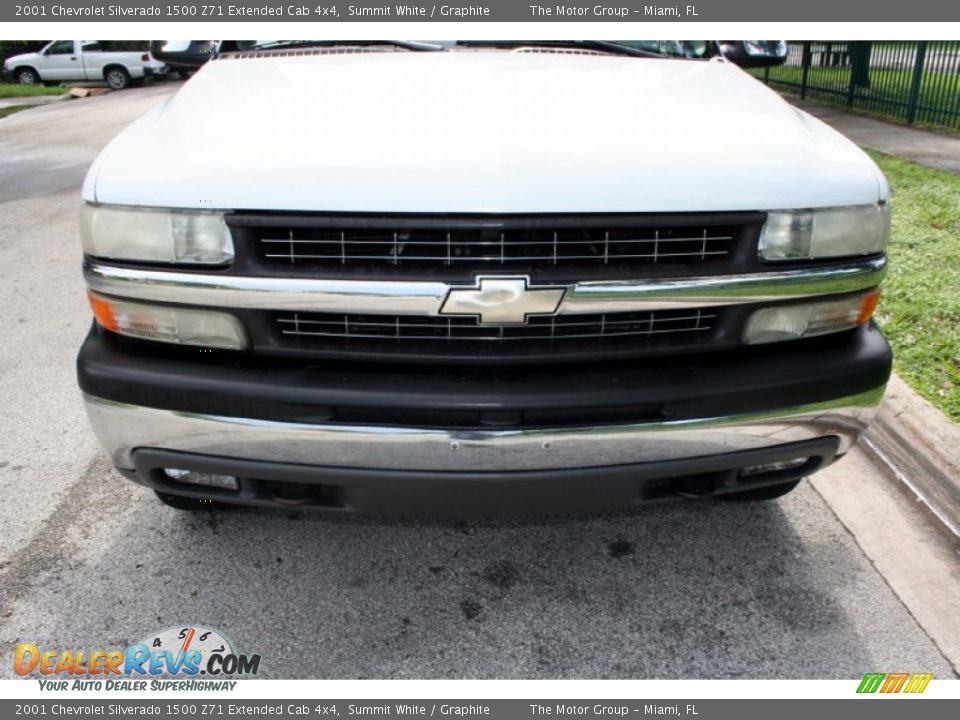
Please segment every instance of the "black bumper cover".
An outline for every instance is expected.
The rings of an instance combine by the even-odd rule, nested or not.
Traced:
[[[705,418],[771,410],[832,400],[882,387],[891,373],[892,353],[881,333],[870,324],[840,337],[759,347],[709,355],[577,365],[501,368],[458,368],[324,362],[315,364],[128,341],[94,326],[80,350],[77,367],[80,388],[89,395],[121,403],[184,412],[301,423],[334,422],[452,427],[474,422],[476,427],[521,427],[605,423],[614,418],[627,422]]]

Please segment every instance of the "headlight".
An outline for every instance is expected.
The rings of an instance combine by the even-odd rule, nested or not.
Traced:
[[[86,204],[81,211],[81,235],[84,252],[95,257],[153,262],[213,264],[229,263],[234,257],[233,243],[222,212],[115,207]]]
[[[890,224],[888,204],[884,203],[872,205],[797,211],[774,211],[769,213],[760,237],[760,256],[766,260],[799,260],[874,254],[884,252],[888,241]]]
[[[743,340],[744,344],[759,344],[811,337],[851,329],[867,322],[873,316],[881,291],[874,290],[867,293],[826,301],[762,308],[751,315],[744,329]]]
[[[98,323],[106,329],[119,334],[170,343],[239,350],[247,347],[246,333],[239,319],[229,313],[135,302],[107,297],[88,291],[89,302]]]

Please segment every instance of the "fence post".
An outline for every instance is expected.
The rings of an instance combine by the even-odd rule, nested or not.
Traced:
[[[915,63],[908,100],[907,115],[906,120],[908,124],[914,124],[916,118],[919,100],[920,91],[923,80],[923,73],[925,62],[927,46],[927,41],[919,41],[917,47]]]
[[[812,50],[810,41],[805,41],[802,45],[802,53],[801,64],[802,70],[801,93],[801,100],[806,98],[809,71],[812,59]]]
[[[847,105],[848,109],[852,109],[856,91],[855,73],[851,64],[850,68],[847,92]],[[849,59],[852,42],[847,42],[847,56]]]
[[[869,88],[871,83],[870,78],[870,73],[872,46],[872,42],[868,41],[855,41],[850,43],[849,52],[849,59],[851,70],[852,81],[857,88]]]

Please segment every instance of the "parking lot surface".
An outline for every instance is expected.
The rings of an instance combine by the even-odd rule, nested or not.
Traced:
[[[955,669],[815,486],[808,482],[781,501],[763,504],[693,503],[653,506],[632,514],[530,522],[422,524],[329,519],[323,516],[275,511],[243,511],[190,515],[163,506],[150,493],[115,474],[89,431],[74,378],[73,358],[89,326],[76,227],[81,179],[99,149],[125,124],[172,93],[173,83],[37,107],[0,122],[0,298],[4,312],[0,362],[0,493],[0,677],[12,676],[12,649],[20,641],[58,649],[122,647],[162,628],[195,623],[220,630],[240,652],[262,654],[262,676],[293,678],[469,677],[674,678],[855,678],[868,671],[923,671],[955,678]],[[842,484],[845,473],[857,472],[858,487],[884,482],[863,459],[844,469],[850,458],[820,477]]]

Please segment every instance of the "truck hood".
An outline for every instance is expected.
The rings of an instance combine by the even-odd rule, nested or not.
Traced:
[[[4,67],[11,69],[24,62],[31,61],[39,57],[39,53],[23,53],[7,57],[4,61]]]
[[[131,205],[316,211],[512,213],[760,210],[791,207],[818,207],[875,202],[886,194],[886,186],[874,163],[847,139],[793,107],[733,65],[723,61],[694,61],[511,52],[466,51],[443,53],[376,52],[353,55],[319,54],[296,57],[223,58],[207,64],[172,98],[131,125],[112,142],[91,169],[84,191],[87,200]]]

